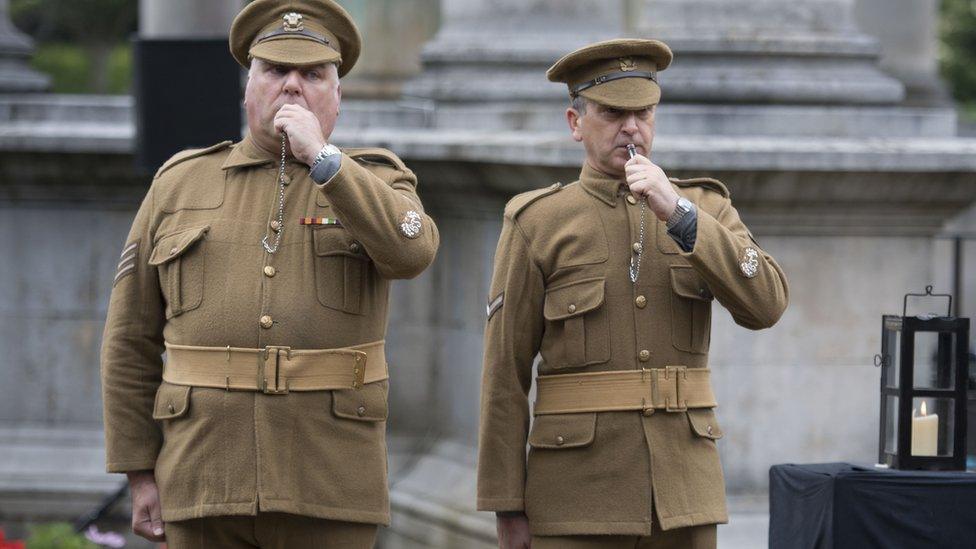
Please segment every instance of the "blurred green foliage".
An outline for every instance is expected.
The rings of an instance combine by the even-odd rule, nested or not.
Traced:
[[[70,524],[64,523],[51,523],[32,527],[30,535],[26,542],[26,549],[98,549],[99,546],[86,539],[83,535],[75,533]]]
[[[942,0],[940,10],[940,35],[941,39],[940,62],[942,73],[948,82],[956,100],[960,102],[961,110],[968,118],[976,119],[976,0]]]
[[[92,57],[85,49],[75,44],[65,43],[42,43],[38,45],[31,63],[34,68],[52,77],[52,91],[56,93],[96,93],[125,94],[131,90],[132,58],[131,46],[127,43],[119,44],[111,49],[108,55],[106,80],[101,92],[97,91],[92,79]]]
[[[32,62],[34,67],[52,76],[52,85],[54,93],[128,93],[132,74],[130,37],[137,29],[138,0],[10,0],[10,16],[17,27],[32,36],[37,42],[36,54]]]

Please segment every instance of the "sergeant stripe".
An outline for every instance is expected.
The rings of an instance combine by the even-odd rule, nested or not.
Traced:
[[[487,305],[487,316],[488,320],[502,307],[504,300],[504,292],[501,293]]]
[[[113,285],[118,283],[120,279],[124,277],[127,274],[134,271],[135,267],[135,263],[128,265],[120,270],[116,275],[114,279]]]
[[[120,255],[120,260],[117,266],[117,272],[114,278],[113,287],[123,278],[127,275],[135,272],[136,266],[136,259],[138,255],[139,239],[125,246]]]

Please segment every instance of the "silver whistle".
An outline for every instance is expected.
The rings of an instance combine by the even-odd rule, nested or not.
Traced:
[[[634,144],[628,144],[627,146],[627,150],[629,154],[630,159],[632,159],[637,155],[636,150],[636,148]]]

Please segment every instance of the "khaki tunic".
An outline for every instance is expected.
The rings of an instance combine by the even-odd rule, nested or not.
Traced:
[[[585,166],[578,182],[521,194],[508,204],[496,253],[486,334],[482,392],[477,507],[487,511],[526,511],[533,535],[618,534],[651,535],[652,509],[663,529],[727,522],[723,476],[715,441],[723,435],[712,409],[692,409],[685,412],[604,412],[536,416],[529,430],[529,394],[534,356],[541,354],[538,371],[541,375],[654,368],[676,365],[698,368],[707,367],[712,301],[717,299],[740,325],[754,330],[772,326],[785,310],[789,297],[785,275],[773,259],[759,248],[738,215],[723,184],[710,179],[673,181],[675,190],[698,206],[697,242],[691,254],[682,252],[650,210],[646,210],[645,250],[636,287],[630,280],[629,267],[639,235],[639,205],[628,202],[621,182]],[[755,277],[746,277],[741,266],[747,247],[759,251]]]
[[[227,142],[207,149],[180,153],[159,170],[138,212],[125,245],[110,302],[101,359],[108,472],[155,469],[165,522],[217,515],[252,515],[259,511],[276,511],[336,520],[388,524],[389,518],[385,432],[388,382],[369,383],[360,390],[294,392],[284,395],[174,385],[161,380],[164,343],[213,347],[263,348],[273,344],[299,349],[329,349],[379,341],[385,338],[390,279],[417,277],[433,260],[439,241],[437,229],[417,198],[415,176],[389,151],[377,149],[345,150],[338,173],[324,186],[310,180],[308,167],[293,160],[287,162],[283,232],[277,254],[267,254],[261,243],[278,209],[277,159],[257,149],[248,137],[235,146]],[[423,229],[416,238],[407,238],[399,226],[409,211],[419,212]],[[342,225],[299,225],[302,216],[338,218]]]

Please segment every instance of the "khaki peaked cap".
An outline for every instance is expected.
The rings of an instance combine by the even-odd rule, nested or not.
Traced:
[[[333,0],[255,0],[241,11],[232,24],[229,37],[230,49],[235,59],[245,68],[249,66],[251,58],[258,58],[279,64],[304,66],[325,63],[336,63],[340,78],[349,72],[355,64],[361,52],[361,36],[353,20],[347,12]]]
[[[564,56],[547,71],[549,81],[567,83],[571,97],[581,96],[607,106],[625,109],[638,109],[657,104],[660,100],[661,90],[657,82],[657,73],[666,69],[671,63],[673,55],[669,47],[661,41],[644,39],[616,39],[588,45]]]

